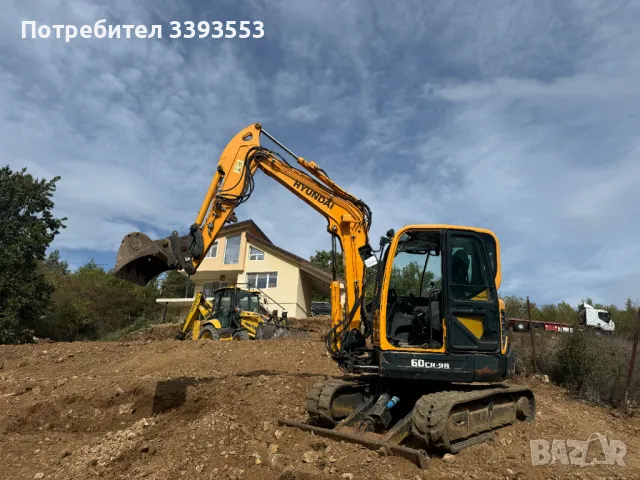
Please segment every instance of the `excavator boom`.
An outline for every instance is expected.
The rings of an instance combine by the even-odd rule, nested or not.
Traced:
[[[177,269],[191,275],[195,273],[224,225],[235,220],[234,209],[249,198],[253,190],[253,176],[258,168],[326,218],[329,233],[340,241],[345,275],[346,315],[341,304],[341,283],[335,274],[331,286],[333,328],[329,348],[336,353],[341,349],[342,333],[359,331],[364,288],[364,259],[371,256],[368,236],[371,220],[371,212],[365,203],[349,194],[330,179],[316,163],[297,156],[265,131],[260,124],[253,124],[240,131],[225,148],[196,218],[186,235],[181,236],[175,231],[168,237],[154,241],[142,232],[132,232],[123,237],[116,261],[115,276],[144,286],[162,272]],[[261,135],[266,136],[293,157],[309,174],[291,165],[279,154],[262,146],[260,142]],[[362,343],[362,338],[354,341]]]

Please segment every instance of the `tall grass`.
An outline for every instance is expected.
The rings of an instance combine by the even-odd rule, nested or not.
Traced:
[[[570,334],[542,331],[538,331],[534,333],[536,369],[537,373],[548,375],[552,382],[565,387],[578,397],[597,403],[617,407],[622,406],[624,399],[624,392],[633,345],[631,341],[623,337],[598,335],[592,330],[574,331]],[[530,333],[511,333],[510,337],[516,349],[516,373],[533,374],[533,366]],[[640,403],[640,359],[636,358],[633,376],[628,399],[636,404]]]

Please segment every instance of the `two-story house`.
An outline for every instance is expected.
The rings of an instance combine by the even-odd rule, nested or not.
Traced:
[[[311,300],[313,291],[329,297],[330,289],[331,275],[302,258],[273,244],[260,228],[251,219],[223,227],[196,273],[190,277],[195,285],[195,292],[203,292],[206,297],[211,297],[214,290],[221,287],[236,285],[241,288],[256,287],[264,292],[268,302],[266,306],[269,311],[277,310],[280,315],[284,309],[290,317],[301,318],[311,316]],[[179,309],[181,321],[185,317],[191,304],[192,298],[158,298],[157,302]]]

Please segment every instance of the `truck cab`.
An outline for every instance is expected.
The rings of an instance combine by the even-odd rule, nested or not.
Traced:
[[[607,334],[612,334],[615,329],[615,325],[608,311],[601,309],[597,309],[585,302],[579,306],[580,325],[581,325],[599,330]]]

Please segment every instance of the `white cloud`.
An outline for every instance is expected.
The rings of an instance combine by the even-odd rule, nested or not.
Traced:
[[[530,295],[537,303],[592,296],[598,301],[619,303],[640,291],[640,264],[635,248],[640,229],[633,221],[640,214],[638,145],[640,36],[633,27],[640,16],[637,5],[621,7],[610,2],[471,3],[373,2],[366,8],[356,1],[306,3],[293,1],[251,2],[246,10],[235,9],[233,2],[218,6],[215,15],[240,20],[251,14],[266,24],[264,40],[170,40],[166,23],[164,39],[24,40],[20,38],[20,20],[81,25],[105,18],[124,23],[151,23],[178,19],[211,20],[212,13],[196,3],[105,1],[96,0],[40,1],[12,1],[0,22],[0,153],[13,168],[25,166],[39,176],[62,176],[56,196],[57,211],[70,219],[54,245],[74,255],[81,249],[115,253],[123,235],[137,228],[158,236],[187,228],[194,219],[222,149],[237,131],[256,120],[299,155],[318,162],[338,184],[365,200],[373,208],[373,242],[388,229],[411,223],[455,223],[492,228],[502,241],[504,294]],[[253,198],[238,209],[239,218],[253,218],[273,241],[305,257],[331,244],[324,219],[266,176],[258,174]]]
[[[317,119],[320,115],[319,111],[313,107],[308,105],[302,105],[292,109],[288,114],[288,116],[291,120],[303,122],[312,122]]]
[[[586,73],[569,77],[556,79],[550,82],[527,78],[520,78],[498,77],[486,82],[475,82],[447,85],[443,87],[429,83],[425,84],[424,91],[426,95],[435,95],[443,99],[456,102],[466,102],[498,97],[503,100],[515,101],[514,100],[546,97],[561,101],[576,98],[598,97],[609,101],[617,97],[625,97],[637,100],[640,95],[640,90],[632,79],[628,77],[605,77],[594,74]]]

